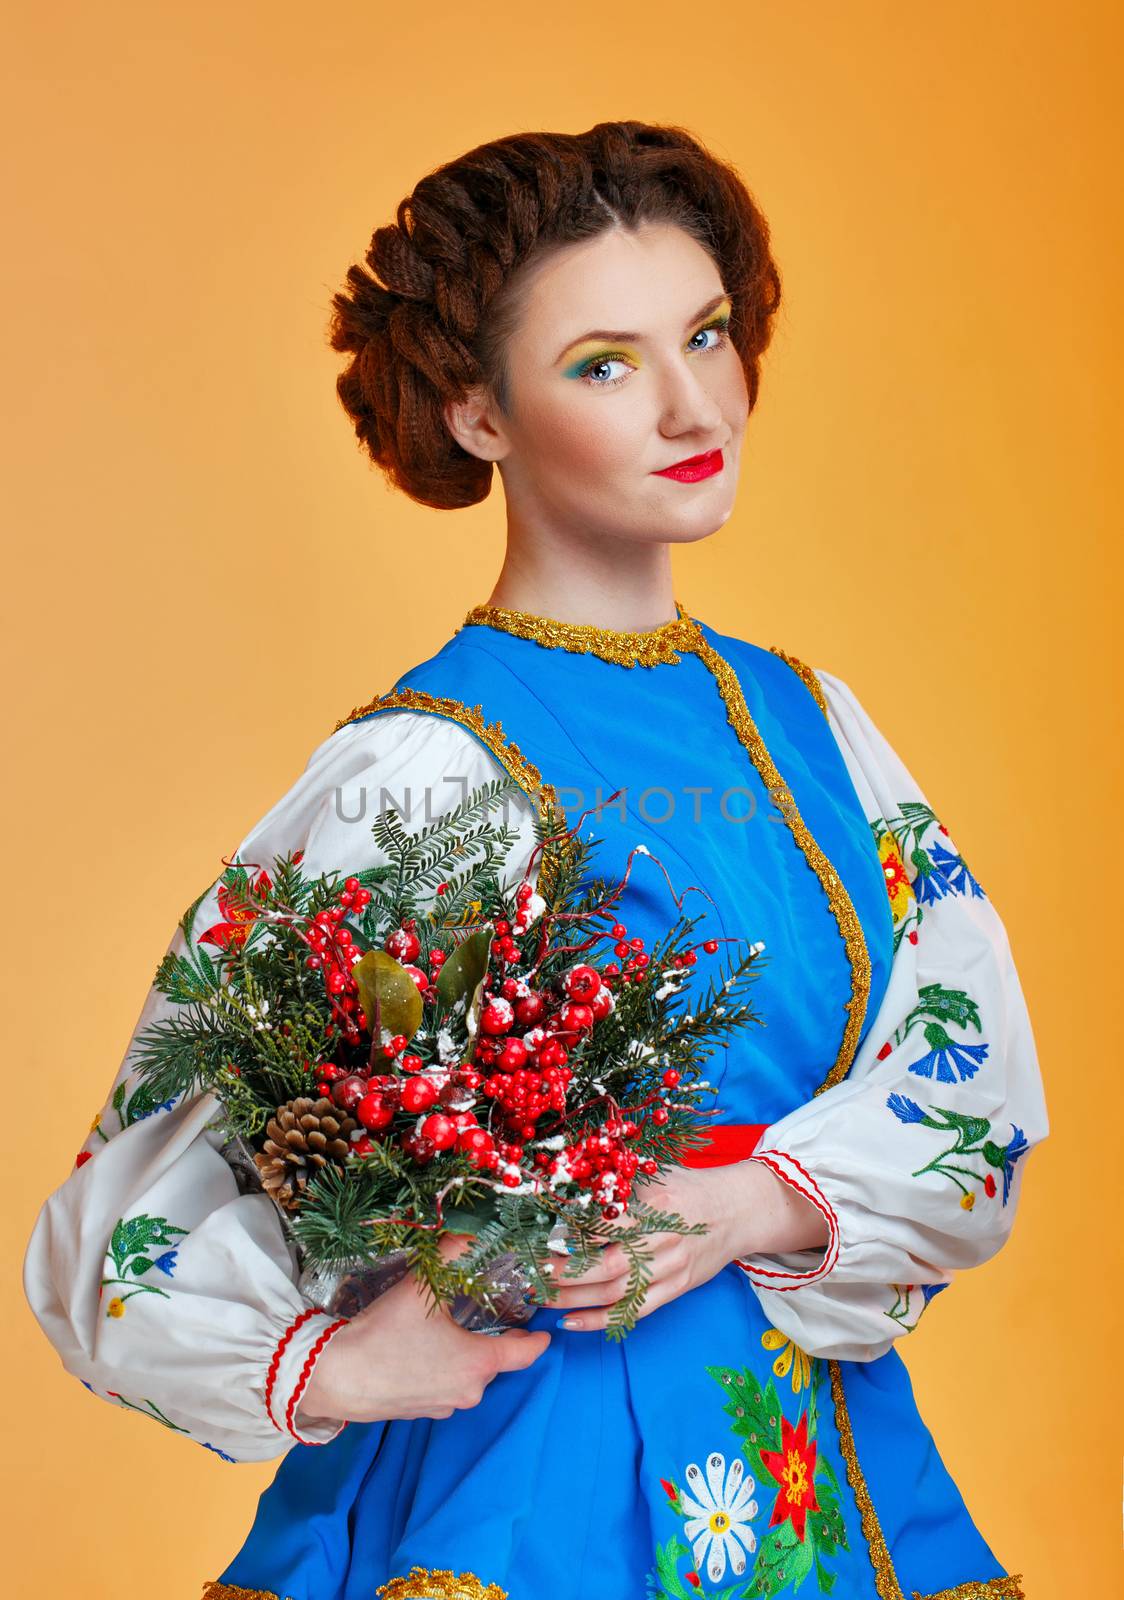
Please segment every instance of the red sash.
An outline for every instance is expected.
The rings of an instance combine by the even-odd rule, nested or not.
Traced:
[[[709,1142],[704,1148],[687,1152],[682,1164],[689,1168],[715,1167],[734,1163],[747,1159],[752,1155],[769,1124],[715,1124],[703,1130]]]

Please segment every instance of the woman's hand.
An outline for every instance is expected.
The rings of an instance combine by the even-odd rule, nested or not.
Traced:
[[[640,1318],[711,1278],[732,1261],[760,1252],[776,1253],[827,1245],[828,1225],[818,1209],[761,1163],[747,1161],[718,1168],[677,1168],[637,1189],[641,1198],[658,1209],[679,1213],[687,1223],[704,1222],[709,1232],[700,1236],[659,1233],[645,1236],[641,1245],[649,1254],[651,1280],[638,1314]],[[561,1326],[576,1331],[601,1331],[609,1324],[609,1308],[624,1295],[628,1277],[628,1258],[618,1244],[605,1245],[596,1263],[577,1278],[561,1277],[562,1267],[555,1268],[556,1289],[547,1304],[568,1313]]]
[[[477,1406],[486,1387],[498,1373],[529,1367],[545,1350],[551,1337],[546,1332],[517,1329],[487,1337],[462,1330],[443,1306],[432,1312],[426,1291],[411,1272],[355,1317],[332,1338],[319,1359],[302,1397],[297,1420],[323,1419],[365,1422],[380,1420],[448,1417],[456,1410]],[[440,1242],[443,1255],[455,1256],[471,1242],[466,1235],[448,1235]]]

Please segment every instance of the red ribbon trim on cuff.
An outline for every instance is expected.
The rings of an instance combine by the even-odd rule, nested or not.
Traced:
[[[321,1353],[333,1335],[351,1319],[345,1317],[339,1319],[323,1330],[309,1351],[300,1375],[289,1401],[286,1413],[286,1425],[289,1433],[301,1443],[312,1444],[321,1442],[303,1439],[295,1430],[294,1419],[299,1402]]]
[[[313,1316],[327,1316],[328,1313],[319,1308],[311,1307],[303,1311],[288,1327],[277,1344],[269,1365],[265,1387],[265,1407],[270,1420],[279,1431],[284,1431],[274,1417],[272,1409],[272,1398],[283,1354],[294,1334]]]

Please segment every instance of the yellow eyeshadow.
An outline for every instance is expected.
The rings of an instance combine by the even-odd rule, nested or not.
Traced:
[[[565,377],[575,378],[582,376],[582,369],[594,361],[607,361],[617,359],[627,360],[636,365],[641,364],[638,352],[623,347],[611,349],[591,341],[577,347],[564,370]],[[725,326],[732,312],[732,302],[726,297],[711,315],[696,328],[693,334],[719,324]]]

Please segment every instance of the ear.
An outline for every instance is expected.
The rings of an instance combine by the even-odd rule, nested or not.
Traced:
[[[446,424],[457,442],[469,453],[483,460],[499,461],[509,452],[510,442],[502,424],[502,418],[490,393],[480,384],[467,391],[464,399],[445,402],[443,413]]]

